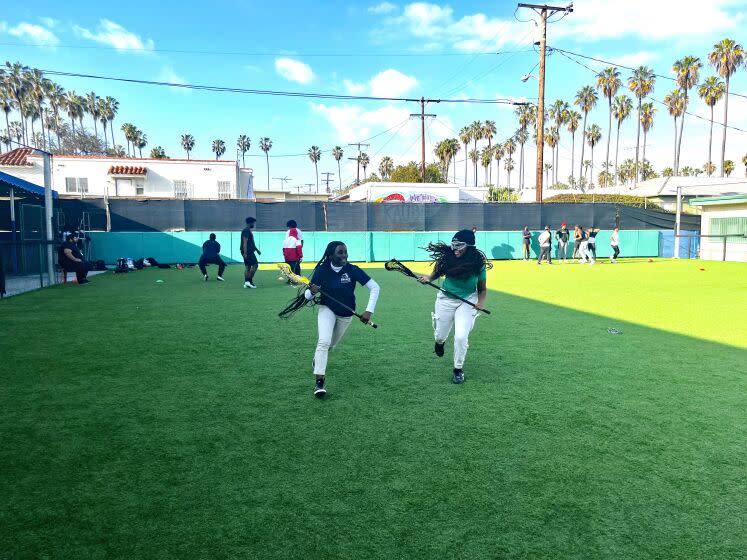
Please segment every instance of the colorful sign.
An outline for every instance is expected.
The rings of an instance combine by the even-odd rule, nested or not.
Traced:
[[[448,202],[448,198],[427,192],[409,191],[403,192],[392,192],[382,196],[378,197],[373,201],[376,203],[442,203]]]

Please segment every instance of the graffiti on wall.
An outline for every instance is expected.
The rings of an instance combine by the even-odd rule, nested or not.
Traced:
[[[404,192],[392,192],[377,198],[372,202],[379,203],[441,203],[448,202],[448,198],[427,192],[409,191]]]

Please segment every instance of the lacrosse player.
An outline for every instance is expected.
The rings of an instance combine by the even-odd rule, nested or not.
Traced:
[[[439,291],[435,304],[435,311],[432,315],[435,341],[434,351],[438,357],[443,357],[445,342],[453,326],[454,330],[453,382],[461,385],[464,381],[463,367],[468,347],[468,338],[480,309],[484,309],[486,294],[486,270],[493,267],[485,255],[475,247],[475,234],[470,230],[460,230],[454,236],[450,245],[440,242],[436,244],[429,244],[427,248],[433,260],[433,272],[428,276],[421,276],[417,279],[422,283],[432,282],[441,277],[445,277],[443,289],[467,300],[473,303],[474,307]]]
[[[369,299],[365,312],[359,315],[362,323],[368,323],[374,311],[380,289],[379,285],[360,268],[348,262],[348,253],[345,244],[340,241],[332,241],[327,246],[323,256],[317,264],[312,274],[309,286],[304,290],[280,312],[279,317],[287,317],[306,305],[315,303],[315,295],[320,293],[318,317],[318,340],[313,361],[315,380],[314,396],[320,399],[326,397],[325,379],[329,350],[337,346],[345,334],[352,321],[356,304],[355,293],[356,282],[370,289]]]

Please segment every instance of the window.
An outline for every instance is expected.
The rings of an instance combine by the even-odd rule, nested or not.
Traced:
[[[231,181],[218,181],[217,185],[218,187],[218,199],[228,199],[232,198],[231,193]]]
[[[144,195],[144,187],[142,186],[137,186],[135,190],[136,190],[136,194],[137,196],[141,196]]]
[[[175,198],[186,199],[192,197],[193,189],[192,184],[187,181],[181,180],[176,180],[173,182],[174,186],[174,194]]]
[[[739,243],[743,244],[747,243],[747,237],[737,237],[747,235],[747,217],[734,217],[730,218],[710,218],[710,235],[725,235],[734,237],[727,237],[728,243]]]
[[[66,192],[71,193],[88,193],[88,183],[87,178],[79,178],[65,177],[66,188]]]

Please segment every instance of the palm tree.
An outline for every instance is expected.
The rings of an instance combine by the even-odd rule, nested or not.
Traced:
[[[138,148],[139,153],[139,157],[142,158],[142,149],[145,148],[148,142],[146,134],[139,130],[136,130],[135,141],[134,145]]]
[[[321,157],[321,149],[317,146],[314,145],[309,148],[308,153],[309,158],[314,165],[316,174],[316,192],[319,193],[318,167],[318,162]]]
[[[477,154],[477,142],[483,138],[483,126],[481,121],[473,121],[470,126],[471,138],[474,143],[473,149]],[[474,175],[474,182],[475,188],[477,185],[477,163],[478,159],[473,159]]]
[[[41,131],[43,140],[45,135],[44,126],[44,122],[41,118],[43,111],[43,103],[45,96],[46,87],[46,82],[50,82],[43,75],[42,71],[37,69],[31,69],[27,74],[28,94],[30,94],[30,98],[33,114],[37,115],[41,122]],[[32,117],[32,127],[34,119]]]
[[[640,108],[640,126],[642,127],[644,134],[644,141],[642,157],[642,161],[646,162],[646,148],[647,134],[652,127],[654,122],[654,116],[657,111],[652,102],[646,102]],[[636,179],[637,181],[637,174]]]
[[[730,78],[745,59],[745,52],[744,48],[733,40],[727,38],[714,45],[714,50],[708,56],[709,63],[715,67],[720,77],[724,78],[725,82],[725,98],[723,132],[721,162],[721,178],[724,174],[724,170],[726,138],[728,119],[728,107]]]
[[[523,189],[525,180],[525,174],[524,145],[528,138],[527,128],[536,121],[536,117],[537,105],[523,105],[516,108],[516,113],[519,124],[519,130],[525,131],[526,135],[522,134],[518,139],[525,137],[524,142],[520,142],[519,165],[519,190]],[[497,166],[498,171],[499,173],[501,167]]]
[[[359,159],[360,164],[363,168],[364,172],[364,183],[366,180],[366,170],[367,166],[370,164],[370,159],[367,153],[364,152],[360,154]]]
[[[341,169],[340,162],[344,154],[343,149],[339,146],[335,146],[332,151],[332,155],[338,164],[338,173],[339,187],[340,191],[342,190],[341,181]]]
[[[732,172],[734,171],[734,166],[735,168],[734,162],[731,160],[725,160],[724,163],[723,170],[727,177],[729,177]]]
[[[597,74],[596,86],[608,100],[609,112],[608,137],[607,144],[607,149],[605,162],[609,162],[609,156],[611,135],[612,115],[612,100],[621,86],[620,73],[616,67],[609,67]]]
[[[134,157],[134,149],[135,147],[134,142],[136,130],[135,126],[131,123],[123,123],[121,129],[124,134],[127,144],[127,156],[130,157],[130,144],[133,143],[133,148],[132,152]]]
[[[471,131],[469,127],[465,126],[460,130],[459,135],[459,139],[464,146],[465,152],[465,181],[464,185],[466,188],[467,184],[468,146],[471,139]]]
[[[571,179],[574,175],[575,149],[575,133],[577,130],[580,123],[581,114],[574,110],[569,110],[567,116],[567,120],[566,124],[569,131],[572,135],[572,150],[571,173]]]
[[[495,122],[490,120],[486,120],[483,125],[482,130],[482,138],[488,140],[488,149],[492,148],[491,147],[491,142],[497,131],[496,127]],[[493,175],[489,173],[489,169],[485,169],[486,177],[486,183],[490,183],[492,178],[487,175]]]
[[[82,107],[80,103],[80,96],[77,95],[74,90],[68,90],[65,95],[64,103],[67,114],[71,121],[72,129],[72,137],[75,138],[75,120],[82,111]]]
[[[212,143],[211,151],[216,154],[216,160],[220,159],[220,156],[224,154],[226,150],[225,142],[220,139],[215,139]]]
[[[655,75],[653,71],[646,66],[639,66],[632,74],[628,80],[628,87],[638,100],[637,138],[636,139],[635,181],[637,181],[639,176],[638,170],[639,160],[640,137],[641,127],[641,114],[642,100],[653,91],[655,83]]]
[[[507,182],[507,186],[510,190],[510,182],[511,172],[514,168],[514,163],[513,159],[511,157],[507,158],[505,162],[504,167],[507,172],[508,177]]]
[[[598,96],[595,90],[590,86],[585,86],[577,92],[574,102],[574,104],[579,106],[582,111],[584,116],[582,132],[581,162],[583,167],[585,143],[583,141],[586,137],[586,123],[588,114],[595,106],[598,100]],[[579,175],[582,176],[583,170],[581,167]]]
[[[65,90],[59,85],[50,81],[47,88],[46,95],[55,118],[55,130],[57,138],[57,144],[60,148],[59,123],[59,114],[60,108],[64,107],[65,101]]]
[[[473,149],[469,151],[468,156],[470,160],[471,161],[472,161],[475,168],[476,170],[477,162],[478,162],[480,157],[479,152],[475,149]],[[475,170],[474,181],[475,179],[475,185],[473,186],[477,187],[477,174]]]
[[[155,159],[167,159],[167,157],[164,148],[160,146],[157,146],[151,149],[150,158]]]
[[[742,162],[745,167],[745,175],[747,178],[747,154],[742,157]]]
[[[25,125],[25,116],[23,110],[23,101],[25,97],[28,86],[26,79],[26,75],[29,70],[29,67],[23,65],[19,62],[14,63],[6,62],[6,68],[4,72],[4,80],[7,90],[19,111],[21,118],[20,122],[21,126],[22,137],[25,141],[26,134]]]
[[[237,149],[241,152],[242,158],[242,167],[245,167],[245,153],[250,150],[251,143],[251,139],[246,135],[241,134],[237,140]]]
[[[591,168],[590,185],[593,185],[594,161],[594,148],[598,143],[602,136],[600,127],[596,124],[592,124],[586,134],[587,142],[591,149]]]
[[[116,148],[116,143],[114,137],[113,126],[113,122],[118,112],[119,106],[119,102],[114,98],[110,96],[107,96],[104,101],[105,101],[106,111],[106,117],[110,127],[112,145]]]
[[[440,165],[440,169],[443,175],[448,176],[448,158],[446,144],[446,140],[442,140],[435,145],[434,152]]]
[[[181,146],[185,151],[187,156],[187,160],[191,159],[190,158],[190,153],[195,145],[195,141],[194,137],[190,134],[183,134],[181,137]]]
[[[379,172],[383,180],[387,180],[390,178],[394,168],[393,160],[388,156],[384,156],[381,161],[379,165]]]
[[[266,156],[267,170],[267,189],[269,190],[270,186],[269,185],[270,180],[269,163],[269,156],[268,154],[272,146],[272,140],[268,137],[261,137],[259,143],[260,149],[264,152]]]
[[[97,105],[97,109],[100,121],[102,125],[102,129],[105,143],[105,147],[108,152],[107,129],[107,108],[105,99],[101,98],[98,98]]]
[[[710,108],[710,130],[709,134],[708,163],[708,176],[710,177],[712,173],[712,141],[714,114],[714,106],[723,96],[725,92],[724,82],[720,81],[717,76],[711,76],[699,87],[698,94]]]
[[[555,148],[557,145],[559,139],[559,135],[556,126],[551,126],[550,128],[545,130],[544,138],[546,143],[551,149],[552,158],[552,162],[550,168],[548,168],[552,170],[556,167],[555,152]],[[552,178],[554,181],[554,172]]]
[[[673,171],[676,176],[677,173],[677,138],[678,134],[677,123],[677,119],[682,116],[686,108],[686,101],[679,89],[675,89],[664,98],[664,103],[667,107],[670,115],[674,118],[675,133],[674,144],[674,158]]]
[[[627,119],[632,110],[632,100],[627,96],[623,94],[616,97],[613,102],[612,107],[613,114],[617,122],[616,148],[615,155],[615,185],[617,185],[618,175],[619,140],[620,129],[623,121]]]
[[[563,124],[568,120],[569,104],[562,100],[557,100],[551,104],[548,113],[549,117],[554,121],[555,125],[556,136],[553,157],[553,182],[558,183],[558,169],[560,134]]]
[[[494,158],[496,161],[497,176],[496,179],[496,187],[500,187],[500,164],[505,152],[505,146],[497,143],[494,147]]]
[[[6,126],[6,133],[8,138],[10,138],[9,129],[10,131],[9,116],[13,109],[13,103],[12,98],[9,92],[4,83],[0,82],[0,107],[5,114]]]
[[[524,144],[528,141],[529,135],[526,127],[520,128],[517,131],[514,136],[515,140],[520,146],[519,153],[519,188],[520,190],[524,188]]]
[[[492,161],[492,151],[493,151],[491,147],[486,147],[481,150],[480,155],[480,162],[484,169],[486,184],[489,176],[488,172],[488,168],[489,168]]]
[[[84,103],[85,110],[92,118],[94,124],[95,136],[98,137],[97,127],[97,123],[99,115],[98,106],[98,97],[95,92],[89,92],[85,97],[85,105]]]
[[[676,76],[676,80],[684,94],[684,99],[685,111],[683,111],[680,127],[675,166],[675,174],[678,170],[680,159],[681,148],[686,108],[688,104],[688,92],[699,80],[699,71],[703,65],[698,57],[686,56],[674,63],[672,69]]]

